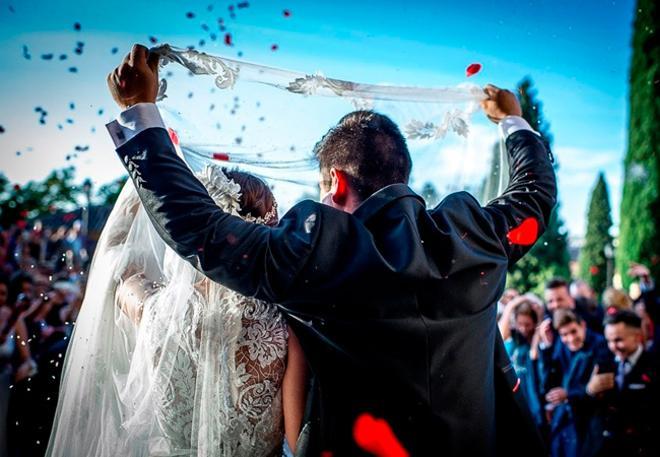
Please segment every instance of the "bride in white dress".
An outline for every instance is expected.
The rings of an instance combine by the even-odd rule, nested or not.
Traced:
[[[294,449],[302,418],[305,364],[299,344],[274,305],[241,295],[207,279],[165,245],[154,230],[130,181],[123,190],[102,234],[90,273],[86,296],[66,358],[58,407],[47,455],[67,457],[144,456],[281,456],[285,436],[289,446]],[[277,219],[276,203],[267,186],[252,175],[208,165],[198,176],[215,202],[224,210],[256,223],[275,224]]]

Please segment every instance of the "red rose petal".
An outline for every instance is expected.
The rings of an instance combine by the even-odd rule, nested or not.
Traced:
[[[597,275],[599,272],[600,271],[598,266],[590,266],[589,271],[589,272],[593,277],[593,275]]]
[[[378,457],[408,457],[409,453],[405,450],[394,434],[388,423],[382,419],[376,419],[368,413],[363,413],[356,419],[353,430],[354,439],[357,445],[363,450],[371,453]]]
[[[232,46],[233,43],[231,34],[230,33],[226,33],[224,37],[224,43],[228,46]]]
[[[229,154],[225,153],[213,153],[212,159],[213,158],[214,160],[223,161],[230,161]]]
[[[641,377],[642,381],[644,381],[646,383],[650,383],[651,381],[650,377],[648,375],[644,373]]]
[[[476,74],[482,69],[482,65],[478,63],[474,63],[469,65],[466,69],[466,77],[470,77]]]
[[[537,240],[539,227],[536,218],[526,218],[519,226],[509,231],[507,237],[511,245],[512,244],[527,246],[532,245]]]
[[[176,131],[170,128],[167,129],[171,140],[174,145],[177,146],[179,145],[179,139],[177,134]]]

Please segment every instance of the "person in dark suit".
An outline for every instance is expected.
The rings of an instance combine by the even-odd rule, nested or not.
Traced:
[[[108,128],[156,230],[175,251],[209,277],[241,293],[278,303],[299,339],[314,376],[306,425],[299,442],[298,455],[318,456],[323,451],[337,456],[368,455],[354,440],[354,425],[365,413],[383,421],[403,448],[412,456],[439,456],[545,455],[496,326],[496,302],[503,292],[507,268],[522,256],[545,227],[556,201],[556,184],[551,154],[542,140],[520,116],[521,108],[514,94],[488,85],[483,106],[486,115],[504,129],[511,166],[510,184],[501,196],[483,208],[468,192],[453,193],[432,210],[406,185],[412,165],[406,144],[397,126],[386,116],[363,110],[345,116],[314,148],[320,164],[323,203],[304,201],[291,208],[276,227],[257,226],[220,211],[176,153],[154,103],[158,87],[157,57],[137,44],[119,67],[107,77],[110,90],[118,105],[125,110]]]
[[[609,351],[602,335],[589,331],[585,321],[574,311],[566,309],[557,309],[553,316],[553,325],[561,340],[554,345],[540,350],[539,364],[549,423],[551,451],[553,457],[573,457],[593,455],[588,444],[592,441],[591,417],[594,411],[594,405],[587,392],[587,385],[596,365],[604,367],[611,364]]]
[[[598,455],[604,457],[626,456],[635,457],[660,456],[660,417],[658,413],[659,398],[658,385],[658,365],[657,360],[650,351],[644,350],[640,317],[630,310],[621,310],[605,318],[605,335],[610,350],[615,356],[615,371],[609,375],[594,373],[587,387],[589,394],[600,401],[601,413],[597,419],[602,419],[603,430],[602,448]]]

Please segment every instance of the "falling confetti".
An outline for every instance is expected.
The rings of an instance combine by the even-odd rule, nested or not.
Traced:
[[[237,5],[238,8],[240,9],[249,7],[249,2],[245,1],[243,2],[239,2]]]
[[[46,53],[48,54],[42,54],[41,57],[44,60],[52,60],[54,56],[54,54],[50,53]]]
[[[409,453],[403,447],[394,434],[388,423],[382,419],[377,419],[367,413],[363,413],[356,419],[353,430],[354,439],[357,445],[363,450],[380,457],[408,457]]]
[[[229,46],[233,46],[232,37],[230,33],[226,33],[224,37],[224,41],[225,45]]]
[[[81,31],[81,24],[77,22],[75,23],[74,23],[73,27],[75,31]]]
[[[69,109],[71,110],[75,110],[75,104],[72,102],[70,102],[69,105]]]
[[[72,73],[77,73],[78,71],[77,67],[69,67],[68,71]]]
[[[286,19],[287,18],[291,17],[291,13],[290,10],[286,9],[284,10],[283,11],[283,15]]]
[[[31,54],[30,54],[27,46],[25,45],[23,45],[22,49],[23,53],[23,57],[27,60],[30,60],[31,58]]]
[[[3,126],[1,124],[0,126],[0,134],[5,133],[5,130]]]
[[[271,47],[271,51],[275,51],[278,50],[279,46],[276,44],[272,44]]]
[[[195,16],[196,15],[192,12],[187,12],[186,14],[186,18],[191,19],[193,19]]]
[[[176,131],[170,128],[167,129],[171,140],[174,145],[177,146],[179,145],[179,139],[177,134]]]
[[[593,276],[597,275],[598,274],[600,270],[598,266],[593,265],[589,267],[589,273]]]
[[[65,54],[60,54],[59,59],[61,61],[65,60],[69,57]]]
[[[117,47],[113,47],[111,50],[111,54],[117,54],[118,50],[118,48]]]
[[[526,246],[532,245],[537,240],[539,227],[538,226],[538,221],[534,218],[529,217],[525,219],[519,226],[511,230],[507,234],[507,238],[511,244]]]
[[[517,381],[515,385],[512,390],[515,394],[519,388],[521,383],[521,379],[519,378],[517,378]]]
[[[215,160],[222,161],[226,161],[226,162],[230,161],[230,159],[229,154],[225,153],[214,153],[212,157]]]
[[[482,65],[478,63],[474,63],[469,65],[466,69],[466,77],[470,77],[475,75],[480,72],[481,68],[482,70]]]
[[[149,36],[149,38],[148,38],[150,42],[150,43],[155,44],[159,41],[158,40],[157,38],[153,36]]]

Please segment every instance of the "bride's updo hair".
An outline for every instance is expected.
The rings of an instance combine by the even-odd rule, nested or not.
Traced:
[[[277,224],[278,218],[276,201],[269,187],[265,182],[253,175],[237,170],[228,170],[223,168],[223,173],[241,187],[239,203],[241,208],[239,212],[241,216],[250,216],[255,219],[263,220],[266,225],[272,226]]]

